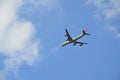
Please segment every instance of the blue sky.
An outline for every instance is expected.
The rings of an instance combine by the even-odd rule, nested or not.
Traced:
[[[0,61],[0,80],[120,80],[120,50],[119,52],[120,44],[120,22],[119,24],[120,16],[120,1],[118,0],[73,0],[34,0],[13,0],[9,1],[0,1],[0,11],[3,13],[0,13],[1,17],[0,22]],[[81,34],[83,29],[88,28],[88,33],[92,34],[90,36],[86,36],[78,41],[84,42],[88,42],[90,44],[79,47],[79,45],[74,46],[70,45],[63,47],[59,45],[67,39],[64,36],[65,32],[65,28],[67,28],[72,37],[76,36],[79,34]]]

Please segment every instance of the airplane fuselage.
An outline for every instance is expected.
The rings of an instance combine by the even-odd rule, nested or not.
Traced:
[[[61,46],[65,46],[71,43],[75,43],[78,39],[82,38],[85,34],[81,34],[77,36],[70,41],[68,40],[62,43]]]

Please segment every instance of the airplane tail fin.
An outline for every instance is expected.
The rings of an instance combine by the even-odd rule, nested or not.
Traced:
[[[91,35],[87,33],[87,29],[84,29],[83,32],[83,34],[87,35]]]

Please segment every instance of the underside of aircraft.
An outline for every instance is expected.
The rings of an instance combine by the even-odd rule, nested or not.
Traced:
[[[65,46],[71,43],[73,43],[73,47],[74,46],[77,44],[79,44],[81,46],[84,44],[88,44],[88,43],[76,41],[86,35],[91,35],[87,33],[87,29],[85,29],[81,32],[83,33],[79,35],[74,38],[73,39],[66,28],[65,30],[66,34],[63,36],[67,37],[66,41],[61,44],[61,46]]]

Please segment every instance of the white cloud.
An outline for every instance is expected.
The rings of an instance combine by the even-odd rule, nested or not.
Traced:
[[[0,55],[4,55],[5,56],[4,63],[4,67],[0,72],[0,80],[5,80],[7,75],[8,75],[9,71],[12,71],[16,73],[23,64],[32,65],[33,65],[36,60],[40,57],[39,53],[40,41],[35,40],[34,37],[34,36],[36,32],[34,24],[30,21],[26,21],[26,20],[21,21],[21,19],[18,12],[19,12],[20,8],[24,5],[28,4],[32,4],[31,6],[35,8],[45,8],[49,11],[51,11],[58,8],[55,7],[59,7],[59,4],[57,0],[0,0]]]
[[[104,21],[105,21],[105,25],[108,25],[106,26],[108,30],[110,30],[113,34],[114,32],[114,36],[116,36],[118,38],[120,38],[120,33],[117,31],[118,27],[114,25],[111,25],[112,20],[114,20],[116,18],[120,17],[120,0],[88,0],[89,5],[90,4],[93,4],[96,8],[97,9],[96,14],[100,16],[100,18],[101,16]]]
[[[12,70],[12,71],[16,72],[18,71],[20,66],[25,63],[25,64],[32,65],[38,59],[39,55],[39,45],[40,45],[38,41],[34,39],[35,32],[35,28],[34,24],[30,21],[21,21],[18,19],[19,15],[17,15],[17,12],[18,8],[22,6],[23,2],[23,0],[0,0],[0,55],[4,55],[5,57],[3,64],[4,62],[4,67],[0,73],[0,80],[5,80],[6,76],[8,73],[8,72]]]
[[[25,40],[29,40],[32,36],[33,32],[34,33],[33,29],[34,31],[34,27],[31,22],[26,21],[24,22],[18,22],[12,23],[14,24],[4,30],[4,33],[1,34],[3,34],[2,37],[2,42],[1,40],[2,44],[1,42],[2,45],[0,45],[1,49],[2,50],[4,51],[2,52],[10,53],[14,53],[18,51],[20,51],[24,49],[26,44],[27,44],[28,41]]]

